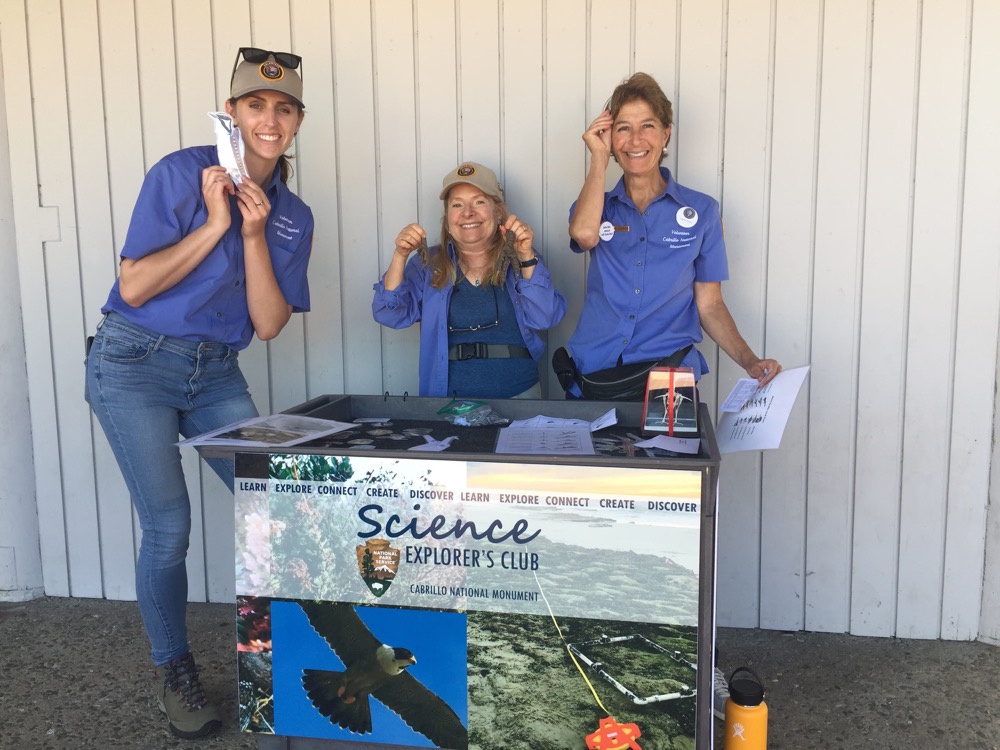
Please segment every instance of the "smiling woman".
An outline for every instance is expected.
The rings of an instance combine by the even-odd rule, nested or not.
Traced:
[[[420,389],[421,396],[503,397],[541,397],[537,364],[545,347],[539,333],[558,323],[565,314],[566,300],[554,287],[549,273],[534,250],[532,228],[514,214],[509,214],[495,172],[480,164],[466,161],[444,177],[440,197],[444,202],[440,244],[428,249],[425,229],[414,222],[399,232],[388,270],[374,287],[373,314],[378,323],[401,330],[421,320]],[[407,262],[415,250],[419,257]]]
[[[648,371],[656,365],[691,367],[696,379],[709,370],[706,362],[694,345],[702,340],[702,329],[739,365],[763,386],[782,369],[776,360],[759,358],[743,339],[722,297],[721,283],[729,274],[718,201],[676,183],[668,169],[662,166],[673,128],[673,107],[654,78],[640,71],[621,83],[582,136],[591,156],[589,172],[576,202],[570,208],[569,231],[573,252],[590,254],[586,294],[580,319],[568,345],[572,355],[560,348],[552,360],[568,398],[643,399]],[[613,190],[605,192],[606,172],[613,157],[625,173]]]
[[[293,313],[310,309],[306,272],[314,233],[312,211],[285,186],[290,171],[286,154],[304,118],[298,55],[243,47],[237,52],[226,111],[244,139],[246,175],[236,184],[220,162],[216,146],[191,147],[165,156],[147,174],[136,202],[121,256],[120,273],[102,310],[104,315],[87,356],[86,394],[117,459],[143,531],[136,571],[137,597],[154,662],[163,677],[156,696],[174,735],[188,739],[212,733],[220,726],[219,714],[202,690],[197,667],[189,649],[185,622],[187,594],[185,559],[191,525],[191,509],[176,441],[258,415],[236,358],[255,335],[264,341],[278,335]],[[232,490],[233,461],[213,458],[208,463]]]

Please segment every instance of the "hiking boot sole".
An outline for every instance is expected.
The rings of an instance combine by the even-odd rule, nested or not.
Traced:
[[[182,739],[196,739],[204,737],[217,732],[221,727],[221,721],[217,719],[210,720],[200,728],[189,731],[184,731],[171,722],[168,717],[168,726],[172,735]],[[167,716],[167,712],[162,700],[158,698],[157,700],[159,709],[164,716]]]

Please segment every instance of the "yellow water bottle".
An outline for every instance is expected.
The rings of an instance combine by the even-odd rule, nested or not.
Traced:
[[[739,667],[731,674],[729,680],[729,690],[730,696],[725,705],[725,725],[724,750],[767,750],[767,737],[768,709],[764,699],[764,692],[762,683],[757,675],[747,667]]]

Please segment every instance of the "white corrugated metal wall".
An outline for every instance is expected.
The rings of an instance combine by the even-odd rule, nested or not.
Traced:
[[[416,392],[417,333],[381,330],[370,318],[371,286],[390,256],[394,234],[409,221],[437,225],[441,175],[464,158],[496,166],[513,210],[530,221],[570,307],[566,321],[549,335],[550,347],[566,343],[581,308],[586,265],[567,248],[566,217],[587,168],[580,134],[619,80],[638,69],[655,75],[675,104],[676,124],[668,164],[680,181],[722,200],[732,276],[724,291],[744,334],[758,352],[813,369],[779,452],[725,458],[720,503],[719,621],[730,625],[960,639],[1000,632],[997,622],[981,623],[997,349],[1000,240],[996,83],[1000,3],[991,0],[323,0],[1,0],[0,25],[19,279],[22,299],[45,592],[51,595],[130,597],[137,530],[113,459],[83,400],[82,340],[97,322],[143,172],[169,150],[212,141],[207,116],[223,102],[236,48],[247,44],[303,54],[307,117],[297,143],[295,187],[318,215],[311,274],[314,307],[268,346],[256,342],[241,359],[260,410],[273,412],[321,393]],[[231,496],[189,455],[188,473],[197,510],[190,564],[193,599],[229,600],[233,597]],[[711,404],[741,373],[706,346],[714,371],[702,388]]]

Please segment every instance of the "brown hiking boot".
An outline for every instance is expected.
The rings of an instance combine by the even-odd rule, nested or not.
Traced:
[[[175,736],[186,739],[204,737],[218,730],[221,724],[217,708],[206,699],[200,680],[197,667],[192,655],[189,653],[160,667],[157,672],[164,675],[163,683],[157,688],[157,698],[160,710],[166,714],[171,732]]]

